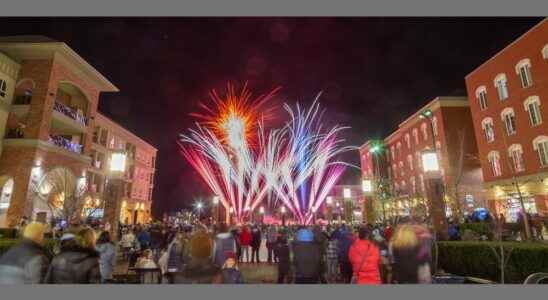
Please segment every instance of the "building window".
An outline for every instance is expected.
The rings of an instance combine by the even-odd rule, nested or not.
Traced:
[[[498,92],[499,100],[504,100],[508,98],[507,80],[505,74],[500,74],[498,75],[497,75],[494,82],[495,86],[496,87]]]
[[[385,155],[388,161],[389,159],[390,161],[390,150],[388,149],[385,150]]]
[[[514,110],[511,108],[507,108],[502,111],[501,116],[502,119],[505,125],[506,131],[508,135],[512,135],[516,133],[516,129],[515,116]]]
[[[426,123],[422,123],[421,126],[421,130],[424,142],[425,141],[428,139],[427,125]]]
[[[435,145],[438,158],[439,161],[441,161],[441,143],[440,141],[436,141]]]
[[[391,148],[391,154],[392,160],[395,160],[395,150],[394,146],[391,146],[390,150]]]
[[[435,117],[433,117],[432,122],[432,128],[434,137],[437,137],[438,135],[438,125],[437,118]]]
[[[522,59],[516,66],[516,73],[519,75],[522,87],[525,88],[532,86],[533,82],[532,80],[531,67],[530,60],[528,59]]]
[[[488,155],[488,159],[491,169],[492,175],[495,177],[501,176],[502,173],[500,161],[500,156],[498,152],[496,151],[491,151]]]
[[[482,122],[482,126],[486,140],[488,143],[493,142],[495,138],[494,134],[494,130],[493,121],[491,118],[485,118]]]
[[[423,174],[420,174],[419,177],[421,191],[424,192],[426,190],[425,187],[425,183]]]
[[[542,119],[540,109],[540,101],[538,96],[530,96],[524,103],[524,107],[527,112],[528,112],[531,126],[535,127],[536,126],[540,125],[542,123]]]
[[[5,80],[1,79],[0,80],[0,98],[6,98],[7,94],[7,82]]]
[[[422,169],[421,154],[418,150],[415,154],[415,157],[418,167],[419,170]]]
[[[548,44],[544,46],[542,50],[542,56],[544,59],[548,59]]]
[[[393,173],[396,178],[397,172],[397,167],[395,163],[392,165],[392,167]]]
[[[523,157],[523,150],[521,145],[519,144],[514,144],[510,146],[508,150],[510,158],[511,158],[512,164],[515,172],[521,172],[525,170],[524,162]]]
[[[541,167],[548,167],[548,136],[539,136],[533,140],[533,146],[536,151],[537,151],[539,158],[539,160]]]
[[[412,131],[413,137],[415,141],[415,144],[418,145],[419,143],[418,129],[416,128],[415,127]]]
[[[410,135],[408,134],[409,133],[405,134],[405,141],[408,149],[410,149],[411,145],[410,139]]]
[[[413,170],[414,169],[413,162],[413,157],[410,153],[407,157],[407,159],[408,165],[410,170]]]
[[[401,142],[398,142],[396,146],[398,154],[397,152],[397,155],[399,157],[401,157]]]
[[[402,176],[406,175],[404,173],[404,165],[402,161],[400,161],[399,164],[400,171],[400,175]]]
[[[416,194],[417,190],[416,189],[416,181],[414,176],[413,175],[410,179],[412,188],[412,193],[415,194]]]
[[[476,97],[478,101],[480,108],[480,110],[484,110],[487,109],[488,106],[487,101],[487,95],[485,86],[480,86],[476,91]]]

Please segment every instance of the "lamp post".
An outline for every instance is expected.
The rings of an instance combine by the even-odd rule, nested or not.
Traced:
[[[195,204],[196,209],[198,213],[198,221],[202,220],[201,219],[201,212],[203,208],[203,203],[201,201],[197,201]]]
[[[285,226],[286,221],[285,218],[286,210],[285,206],[283,206],[281,207],[282,221],[282,226],[286,227]]]
[[[373,185],[372,180],[368,178],[364,178],[362,181],[362,189],[364,197],[364,203],[363,210],[362,214],[365,214],[366,219],[369,224],[373,224],[375,221],[373,213]]]
[[[327,208],[327,214],[328,224],[331,224],[333,217],[333,197],[331,196],[327,196],[326,200]]]
[[[429,201],[431,221],[438,240],[447,240],[448,236],[448,226],[445,213],[445,207],[443,185],[443,180],[441,174],[436,150],[427,150],[422,152],[422,163],[425,175],[427,186],[427,193]]]
[[[261,206],[259,210],[259,212],[261,216],[261,224],[264,224],[264,216],[265,210],[263,206]]]
[[[219,205],[219,196],[214,196],[212,200],[213,206],[214,224],[218,223],[220,218],[219,213],[220,212]]]
[[[353,222],[353,212],[352,193],[350,188],[344,188],[343,191],[343,196],[345,204],[345,221],[350,223],[351,225]]]
[[[126,162],[127,156],[125,152],[111,152],[109,171],[109,177],[106,186],[106,194],[104,206],[105,206],[104,216],[105,220],[111,224],[110,231],[113,240],[117,239],[118,230],[121,208],[122,197],[125,195],[125,187],[124,176],[126,169]]]

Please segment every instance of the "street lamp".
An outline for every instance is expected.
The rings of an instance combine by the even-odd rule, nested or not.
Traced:
[[[434,149],[423,151],[421,158],[427,186],[427,194],[430,201],[430,215],[432,219],[432,223],[438,239],[441,240],[446,240],[448,232],[447,233],[448,228],[446,216],[444,197],[444,189],[442,176],[438,158],[436,151]]]
[[[123,178],[126,171],[126,166],[127,156],[125,152],[121,151],[111,152],[109,168],[109,177],[107,181],[104,205],[104,217],[105,221],[111,224],[111,228],[110,233],[115,241],[117,237],[118,227],[120,217],[122,197],[124,196],[125,183]]]
[[[215,223],[219,222],[220,217],[219,214],[220,211],[219,206],[219,196],[214,196],[212,200],[212,202],[214,206],[214,213]]]
[[[285,226],[285,218],[286,210],[285,206],[283,206],[281,207],[282,221],[282,226]]]
[[[343,191],[343,197],[345,201],[345,218],[346,222],[348,222],[352,223],[353,215],[352,213],[353,209],[352,192],[350,188],[344,188]]]
[[[262,205],[259,210],[259,212],[261,215],[261,222],[263,225],[264,221],[264,217],[265,209]]]
[[[198,219],[200,222],[201,218],[201,211],[203,207],[203,203],[201,201],[197,201],[195,204],[196,209],[198,213]]]

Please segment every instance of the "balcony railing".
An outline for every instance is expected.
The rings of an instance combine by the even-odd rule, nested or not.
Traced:
[[[54,104],[54,110],[55,110],[75,120],[85,126],[87,126],[88,122],[87,117],[86,117],[80,113],[69,107],[57,101]]]
[[[57,146],[65,149],[72,152],[80,154],[82,153],[82,145],[73,142],[61,136],[50,135],[49,138],[49,142]]]

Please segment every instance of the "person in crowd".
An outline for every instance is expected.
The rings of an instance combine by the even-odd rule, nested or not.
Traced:
[[[251,262],[254,263],[256,259],[256,263],[260,263],[260,249],[262,241],[262,235],[260,230],[258,226],[254,226],[251,232],[251,243],[250,243],[252,251],[251,258]]]
[[[393,229],[389,222],[384,229],[383,234],[384,238],[386,241],[390,241],[392,237],[393,231]]]
[[[120,244],[123,252],[123,256],[125,260],[129,260],[129,255],[131,250],[134,246],[135,240],[135,235],[134,235],[132,230],[127,228],[124,232],[120,241]]]
[[[278,230],[276,226],[277,225],[271,225],[268,229],[266,236],[266,244],[268,255],[268,256],[267,260],[269,264],[274,262],[278,262],[278,260],[275,254],[274,248],[277,241],[278,235]]]
[[[99,254],[100,258],[100,270],[102,282],[107,282],[113,280],[113,271],[116,266],[117,260],[116,248],[110,237],[110,233],[107,231],[103,231],[100,235],[97,241],[96,249]]]
[[[424,226],[420,225],[401,224],[398,227],[389,245],[393,260],[393,283],[400,283],[409,284],[418,283],[431,283],[431,244],[432,236]]]
[[[347,228],[346,224],[343,224],[338,235],[338,258],[339,266],[342,278],[344,283],[350,283],[352,276],[352,266],[349,260],[349,255],[348,257],[349,250],[353,242],[353,235],[351,229]]]
[[[358,230],[358,239],[351,245],[349,252],[349,260],[352,266],[353,274],[357,284],[381,284],[381,280],[379,267],[380,261],[380,251],[376,244],[370,241],[370,228],[363,226]]]
[[[227,252],[225,255],[226,259],[222,266],[220,273],[214,283],[225,284],[243,284],[244,282],[243,276],[238,267],[237,264],[236,256],[234,252]]]
[[[0,284],[36,284],[43,283],[50,261],[43,246],[44,242],[45,224],[34,222],[25,226],[21,242],[9,249],[0,259]]]
[[[140,245],[140,249],[143,250],[150,248],[151,242],[151,237],[149,232],[144,228],[140,228],[138,231],[137,235],[136,237]]]
[[[321,257],[319,246],[314,240],[314,234],[309,228],[303,228],[296,232],[296,238],[292,244],[292,249],[294,258],[295,274],[295,283],[300,284],[314,284],[319,282]]]
[[[332,236],[329,238],[328,245],[326,251],[327,274],[328,280],[333,282],[337,280],[336,279],[338,275],[338,252],[337,239]]]
[[[215,266],[222,267],[226,260],[226,254],[230,252],[231,253],[236,253],[236,243],[232,234],[228,230],[227,226],[224,222],[219,225],[219,232],[216,236],[214,240],[212,252],[213,262]]]
[[[92,283],[96,284],[101,282],[99,254],[96,250],[95,237],[95,232],[90,228],[84,228],[75,234],[71,233],[65,233],[61,239],[60,253],[53,258],[45,278],[45,283],[64,284],[81,284]]]
[[[249,250],[251,243],[251,234],[247,225],[244,225],[241,232],[240,237],[241,252],[240,261],[243,262],[244,257],[244,253],[245,255],[246,262],[250,262],[249,255]]]
[[[197,225],[191,237],[190,243],[191,251],[191,263],[194,265],[203,265],[208,264],[212,251],[213,243],[205,227],[200,225]]]
[[[142,256],[138,258],[136,264],[135,263],[135,268],[142,269],[153,269],[158,268],[158,266],[155,262],[153,258],[153,253],[151,249],[144,250]]]
[[[372,238],[373,238],[373,242],[377,245],[380,251],[380,271],[381,279],[382,283],[391,283],[391,258],[389,250],[388,243],[384,238],[382,233],[374,230]]]
[[[276,243],[274,247],[275,256],[277,257],[278,261],[278,279],[277,283],[280,284],[284,283],[288,283],[288,277],[290,269],[290,251],[286,235],[284,234],[279,235]]]
[[[325,273],[327,272],[327,267],[325,258],[328,242],[328,236],[324,233],[319,225],[315,225],[313,228],[314,240],[317,243],[320,250],[320,278],[319,278],[321,283],[327,283],[327,281],[325,277]]]
[[[461,240],[457,225],[452,222],[450,222],[448,226],[448,235],[450,240],[454,241]]]
[[[232,235],[236,244],[236,258],[237,262],[240,262],[242,252],[241,245],[240,237],[240,233],[238,228],[234,228],[230,231]]]

